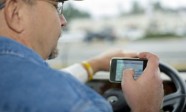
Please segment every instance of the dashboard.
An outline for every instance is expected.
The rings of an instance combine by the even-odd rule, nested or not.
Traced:
[[[94,77],[94,79],[86,83],[87,85],[96,91],[101,95],[107,99],[111,104],[114,110],[114,112],[121,112],[121,111],[129,109],[125,107],[126,108],[122,108],[121,109],[122,105],[127,105],[125,101],[123,101],[123,96],[121,88],[121,84],[119,83],[111,83],[109,80],[109,73],[107,72],[98,72]],[[164,90],[164,94],[167,95],[176,92],[177,90],[174,83],[173,83],[169,77],[162,73],[161,76],[161,77],[163,80]],[[186,73],[182,72],[181,74],[180,72],[180,76],[186,81]],[[169,109],[166,110],[171,110],[170,107],[165,107]],[[186,111],[186,107],[185,106],[184,112]],[[165,111],[168,112],[170,111]],[[118,105],[119,103],[119,107]]]

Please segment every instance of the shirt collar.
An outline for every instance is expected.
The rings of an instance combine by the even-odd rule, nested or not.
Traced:
[[[10,54],[25,58],[26,58],[38,64],[41,64],[46,65],[48,66],[46,62],[46,61],[41,58],[41,56],[39,56],[36,52],[20,43],[17,42],[9,38],[0,36],[0,54]]]

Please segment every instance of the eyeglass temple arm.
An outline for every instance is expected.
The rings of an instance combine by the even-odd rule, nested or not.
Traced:
[[[67,1],[69,0],[67,0],[57,0],[57,2],[65,3],[63,2]]]
[[[0,4],[0,9],[2,9],[5,5],[5,3],[3,2],[1,3]]]

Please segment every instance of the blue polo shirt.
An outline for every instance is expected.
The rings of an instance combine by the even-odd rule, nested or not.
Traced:
[[[55,70],[49,67],[47,64],[37,53],[23,45],[13,40],[0,36],[0,112],[111,112],[112,110],[110,105],[103,97],[96,93],[96,92],[77,80],[72,76],[68,73]]]

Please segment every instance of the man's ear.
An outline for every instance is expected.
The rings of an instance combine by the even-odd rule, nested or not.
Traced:
[[[21,0],[6,0],[6,4],[4,8],[4,12],[6,21],[9,28],[18,33],[22,32],[23,30],[23,25],[22,21],[23,23],[21,16],[22,18],[21,13]]]

